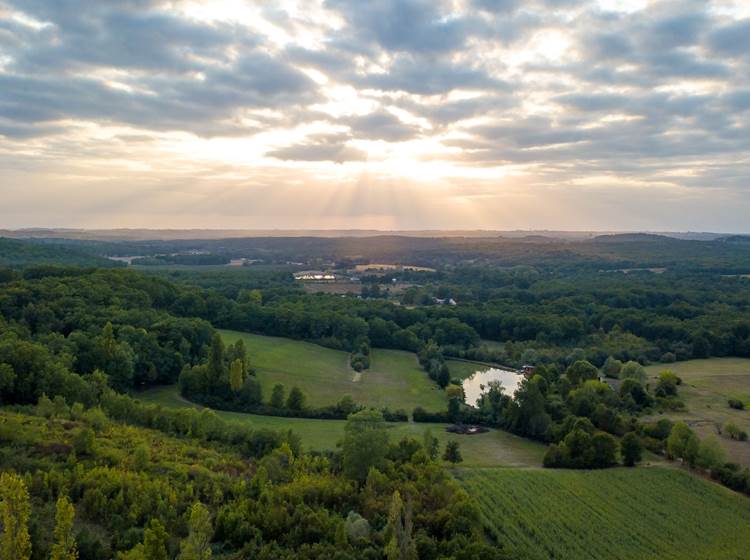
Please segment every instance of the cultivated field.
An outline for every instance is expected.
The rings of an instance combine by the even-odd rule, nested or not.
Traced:
[[[750,359],[734,358],[714,358],[650,366],[646,368],[653,384],[658,373],[669,368],[684,380],[678,390],[680,396],[685,402],[688,411],[667,414],[670,418],[684,420],[702,437],[709,435],[716,435],[719,427],[729,420],[750,433]],[[720,440],[731,460],[750,466],[750,443],[734,441],[721,436]],[[742,411],[729,408],[727,401],[730,397],[744,402],[747,409]]]
[[[575,560],[637,560],[648,559],[671,560],[737,560],[750,558],[750,499],[677,469],[657,467],[642,467],[633,469],[622,468],[597,471],[574,471],[535,469],[468,469],[455,471],[457,478],[478,501],[487,525],[512,558]]]
[[[262,385],[264,398],[268,398],[274,385],[280,383],[289,391],[295,384],[306,394],[308,405],[317,406],[335,404],[342,396],[349,394],[358,402],[368,406],[403,409],[409,414],[417,405],[432,411],[446,410],[447,406],[446,394],[434,383],[420,367],[414,354],[396,350],[372,349],[371,367],[355,379],[355,373],[349,366],[349,356],[347,352],[328,349],[315,344],[283,338],[271,337],[231,331],[221,331],[226,343],[232,343],[241,337],[248,351],[250,363]],[[471,367],[475,369],[481,366],[462,363],[460,367]]]
[[[440,424],[395,423],[390,425],[390,436],[393,441],[405,437],[413,437],[420,440],[425,430],[430,429],[434,436],[438,438],[443,449],[447,441],[454,440],[459,442],[464,461],[461,465],[468,467],[505,466],[540,466],[546,447],[541,444],[521,438],[500,430],[492,430],[487,433],[469,436],[452,434],[445,431],[446,425]],[[329,420],[286,418],[217,411],[222,418],[246,423],[254,428],[291,429],[301,437],[304,448],[308,450],[333,450],[342,438],[345,420]],[[187,401],[180,396],[176,386],[169,386],[150,389],[136,395],[140,400],[170,408],[191,407],[202,408]]]

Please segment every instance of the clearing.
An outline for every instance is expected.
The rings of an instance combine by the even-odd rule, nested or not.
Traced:
[[[469,467],[506,466],[540,467],[547,446],[498,430],[491,430],[486,433],[471,436],[452,434],[445,431],[446,424],[389,423],[391,440],[395,441],[403,437],[414,437],[421,441],[424,431],[429,429],[440,442],[442,450],[448,441],[454,440],[459,442],[464,461],[460,466]],[[301,437],[303,446],[306,450],[333,450],[343,437],[345,420],[326,420],[276,417],[221,411],[216,411],[219,416],[227,420],[238,421],[257,429],[264,428],[279,430],[291,429]],[[171,408],[191,407],[203,408],[182,398],[176,385],[151,388],[137,395],[138,400]]]
[[[641,560],[646,558],[663,560],[750,559],[750,500],[727,489],[679,470],[659,467],[640,467],[631,469],[619,468],[596,471],[578,471],[543,469],[457,469],[454,475],[478,501],[487,527],[512,558],[574,560]]]
[[[750,433],[750,359],[736,358],[711,358],[648,366],[646,369],[652,385],[659,372],[669,369],[682,378],[683,382],[678,389],[679,396],[684,400],[687,410],[683,412],[670,412],[666,414],[670,419],[686,421],[701,437],[718,434],[718,428],[730,420],[744,430]],[[725,437],[719,436],[721,442],[731,460],[750,467],[750,443],[731,440]],[[743,410],[736,410],[729,407],[727,401],[731,398],[742,400],[749,409]]]
[[[427,375],[420,367],[415,354],[398,350],[372,349],[370,369],[364,371],[358,381],[354,381],[354,372],[349,366],[349,353],[327,348],[311,343],[284,338],[272,337],[233,331],[221,330],[225,343],[232,343],[241,338],[247,349],[251,367],[255,368],[265,399],[270,396],[273,386],[278,383],[284,385],[287,392],[296,385],[303,391],[310,406],[321,406],[335,404],[345,395],[351,395],[354,400],[367,406],[380,408],[387,407],[392,410],[402,409],[410,414],[417,405],[431,411],[447,410],[447,400],[445,394]],[[484,366],[469,364],[472,368],[479,369]],[[454,367],[454,363],[449,361],[449,367]]]

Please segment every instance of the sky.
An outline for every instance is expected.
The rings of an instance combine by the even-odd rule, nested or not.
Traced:
[[[750,211],[750,0],[351,0],[296,1],[185,0],[0,0],[0,228],[43,227],[133,228],[494,229],[630,230],[748,232]]]

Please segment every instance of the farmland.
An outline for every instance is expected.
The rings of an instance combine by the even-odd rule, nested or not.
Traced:
[[[449,440],[459,441],[464,461],[461,465],[467,467],[506,466],[540,466],[545,449],[544,445],[518,437],[500,430],[491,430],[486,433],[469,436],[452,434],[445,431],[446,424],[435,424],[395,423],[389,425],[389,434],[392,442],[404,437],[413,437],[421,440],[424,430],[429,429],[440,442],[442,449]],[[218,415],[227,420],[238,421],[255,428],[291,430],[301,436],[304,449],[320,451],[335,449],[337,443],[342,439],[345,421],[274,417],[240,413],[217,411]],[[180,397],[176,386],[169,386],[150,389],[137,395],[141,401],[171,408],[198,407]]]
[[[750,432],[750,410],[736,410],[728,407],[728,399],[733,398],[743,401],[746,407],[750,407],[750,360],[739,358],[713,358],[674,363],[667,366],[661,365],[649,366],[647,370],[649,377],[655,377],[661,370],[670,369],[682,378],[683,382],[679,389],[680,396],[685,402],[687,411],[667,413],[670,418],[684,420],[702,437],[717,434],[718,429],[727,421],[731,421],[744,430]],[[731,460],[750,466],[750,443],[731,440],[721,437],[721,442]]]
[[[582,560],[603,558],[622,560],[653,558],[668,560],[710,559],[715,560],[748,558],[750,503],[747,499],[715,484],[707,482],[678,469],[653,467],[630,469],[623,468],[589,472],[533,469],[465,469],[456,472],[456,477],[477,500],[489,530],[513,557],[523,557],[532,560],[553,558]]]
[[[243,340],[247,349],[251,366],[255,369],[265,397],[269,396],[274,385],[280,382],[287,390],[296,385],[305,393],[309,406],[321,406],[334,404],[345,394],[351,395],[356,401],[368,406],[402,409],[410,413],[417,406],[434,411],[445,410],[447,406],[446,394],[434,384],[420,367],[414,354],[396,350],[372,349],[370,369],[364,371],[358,381],[354,381],[354,371],[348,366],[349,354],[310,343],[283,338],[263,336],[233,331],[221,331],[226,343],[233,343],[239,339]],[[455,362],[462,370],[482,368],[482,366],[465,362]],[[454,362],[449,362],[449,367],[454,367]]]

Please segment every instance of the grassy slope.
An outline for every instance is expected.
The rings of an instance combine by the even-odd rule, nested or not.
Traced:
[[[532,560],[554,558],[562,560],[597,560],[602,558],[622,560],[658,559],[663,560],[745,559],[749,557],[750,529],[750,500],[715,484],[710,483],[677,469],[654,468],[620,469],[589,472],[535,469],[470,469],[457,471],[456,476],[479,503],[487,524],[513,556]]]
[[[353,382],[354,373],[348,365],[349,356],[347,352],[333,350],[314,344],[289,339],[263,336],[232,331],[221,331],[226,343],[232,343],[242,337],[248,351],[250,360],[262,385],[265,398],[270,395],[273,385],[280,382],[287,390],[296,385],[304,392],[310,406],[334,405],[344,394],[349,394],[357,401],[369,406],[403,409],[410,413],[417,405],[433,411],[445,410],[447,406],[445,394],[427,376],[419,366],[414,354],[395,350],[373,349],[371,368],[363,373],[359,381]]]
[[[407,436],[420,439],[428,427],[439,440],[442,448],[447,441],[454,439],[459,442],[464,459],[463,466],[471,467],[486,466],[540,466],[546,446],[527,440],[499,430],[492,430],[488,433],[471,436],[461,436],[445,432],[446,425],[434,424],[395,423],[391,425],[391,438],[395,440]],[[304,448],[312,450],[321,450],[334,449],[343,436],[344,421],[288,418],[284,418],[218,411],[219,416],[226,419],[245,422],[256,428],[291,429],[301,436]],[[175,408],[190,406],[196,406],[182,399],[175,385],[151,389],[139,394],[138,398],[142,401]]]
[[[666,365],[662,364],[646,367],[648,374],[654,378],[663,370],[670,369],[684,380],[678,391],[687,406],[687,412],[668,413],[669,418],[684,420],[702,437],[717,434],[717,427],[730,420],[750,433],[750,410],[739,411],[729,408],[727,401],[730,397],[742,400],[750,409],[750,359],[734,358],[711,358],[713,359],[693,360]],[[733,441],[722,437],[720,441],[732,460],[750,466],[750,443]]]

